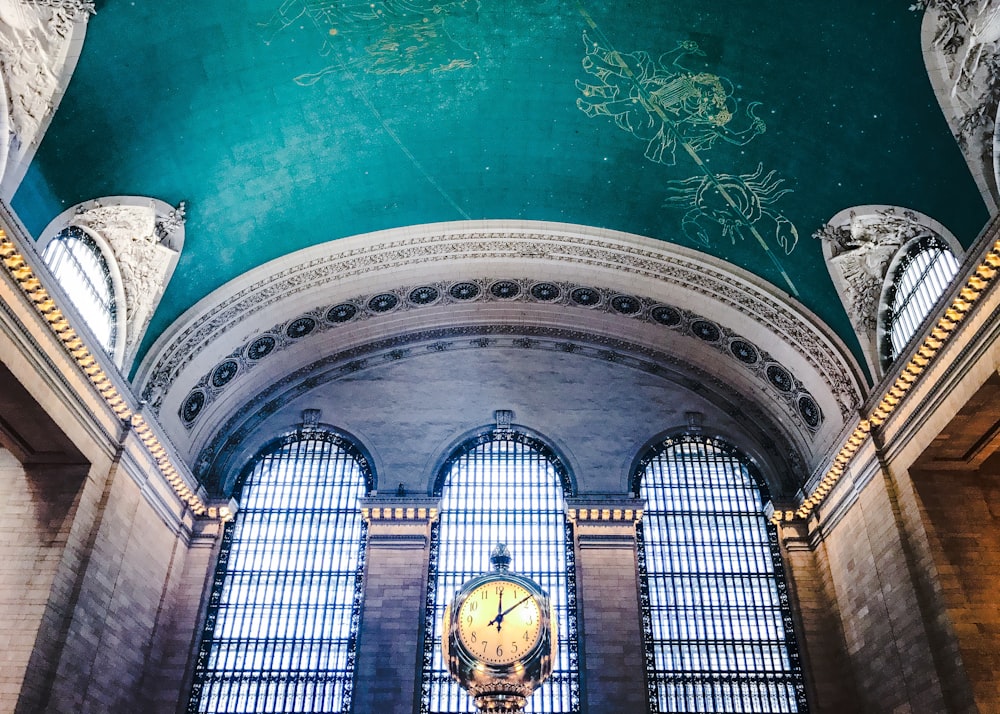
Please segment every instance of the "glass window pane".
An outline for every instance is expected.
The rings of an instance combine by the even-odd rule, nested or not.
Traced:
[[[262,454],[245,473],[235,492],[241,506],[232,522],[227,523],[211,595],[188,713],[240,712],[346,712],[350,710],[366,531],[357,500],[365,494],[370,468],[353,446],[333,433],[313,432],[290,436]]]
[[[78,227],[71,226],[61,232],[46,245],[42,258],[75,308],[103,348],[110,353],[114,349],[116,337],[116,316],[117,310],[110,270],[102,252],[92,237]]]
[[[796,652],[774,526],[763,517],[764,491],[749,465],[734,451],[720,442],[697,437],[681,437],[665,441],[648,456],[640,476],[639,495],[646,499],[646,509],[638,531],[643,610],[650,703],[652,712],[807,712],[801,668]]]
[[[886,349],[887,366],[901,354],[924,320],[933,310],[937,302],[947,289],[959,268],[959,263],[948,247],[937,238],[927,237],[913,244],[897,266],[887,308],[885,332],[888,338]]]
[[[450,676],[441,656],[441,628],[445,608],[465,581],[490,569],[489,553],[498,542],[507,544],[514,558],[510,569],[534,579],[550,595],[558,625],[558,640],[552,675],[529,700],[525,711],[555,714],[579,712],[579,672],[576,638],[575,560],[562,500],[572,489],[563,467],[543,444],[525,435],[512,432],[497,432],[481,436],[461,449],[447,464],[435,490],[442,496],[440,515],[434,527],[430,567],[421,709],[422,714],[469,713],[476,711],[472,700]]]

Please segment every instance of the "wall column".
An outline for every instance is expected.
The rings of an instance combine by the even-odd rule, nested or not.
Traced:
[[[616,497],[583,497],[567,499],[567,515],[573,526],[576,554],[581,650],[582,695],[584,711],[599,712],[648,712],[638,565],[636,549],[636,524],[642,516],[643,502],[640,498]]]
[[[431,525],[438,515],[438,500],[424,497],[378,497],[363,499],[361,508],[368,526],[363,607],[359,631],[352,711],[384,714],[412,714],[416,710],[419,687]]]
[[[859,700],[851,669],[847,659],[845,640],[836,608],[832,580],[821,531],[815,521],[813,530],[806,521],[783,521],[777,524],[779,545],[785,568],[793,618],[805,676],[805,682],[812,712],[816,714],[849,711],[853,703]]]

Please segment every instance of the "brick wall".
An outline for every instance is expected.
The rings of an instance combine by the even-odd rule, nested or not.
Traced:
[[[575,526],[578,545],[577,554],[577,576],[582,632],[582,675],[585,703],[589,712],[627,712],[634,714],[648,711],[643,643],[639,602],[635,531],[633,523],[590,523],[578,522]]]
[[[382,714],[412,714],[419,692],[417,684],[420,672],[430,532],[430,521],[426,518],[401,521],[386,521],[374,520],[370,524],[364,588],[365,595],[358,644],[354,690],[354,711]]]
[[[835,604],[834,588],[823,541],[815,542],[815,533],[809,533],[806,524],[800,522],[782,524],[780,537],[798,642],[803,661],[807,690],[813,714],[838,714],[849,711],[858,699],[852,671],[845,655],[844,638]]]
[[[835,608],[839,613],[858,696],[856,711],[873,712],[948,712],[907,554],[907,546],[901,533],[893,496],[880,470],[859,492],[855,501],[834,528],[825,534],[825,551],[817,551],[823,567],[829,568],[835,596]]]
[[[0,447],[0,623],[0,647],[2,662],[0,669],[0,711],[14,711],[20,700],[25,711],[37,706],[44,693],[44,673],[51,671],[61,617],[65,613],[66,579],[59,572],[76,511],[86,467],[77,466],[26,470],[9,451]]]
[[[957,470],[953,471],[915,473],[914,479],[926,517],[927,530],[949,622],[957,641],[965,676],[970,684],[975,701],[975,711],[994,711],[1000,699],[1000,478],[995,474]]]

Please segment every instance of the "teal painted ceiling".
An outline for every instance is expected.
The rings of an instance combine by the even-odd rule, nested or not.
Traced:
[[[920,54],[920,16],[900,2],[789,0],[580,3],[545,0],[217,0],[209,2],[110,0],[98,3],[74,77],[13,205],[35,235],[64,208],[103,195],[144,195],[188,204],[185,251],[147,335],[146,346],[188,307],[226,281],[279,255],[336,238],[405,225],[466,219],[516,219],[562,221],[636,233],[706,251],[752,271],[806,303],[854,346],[846,316],[830,281],[814,231],[844,207],[876,203],[914,208],[940,221],[969,245],[988,215],[933,95]]]

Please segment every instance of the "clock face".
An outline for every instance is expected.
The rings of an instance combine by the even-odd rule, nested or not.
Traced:
[[[493,665],[508,665],[518,660],[530,651],[539,640],[541,633],[541,613],[535,596],[520,585],[512,582],[494,580],[483,584],[474,589],[462,603],[458,616],[459,638],[467,650],[480,660]]]

